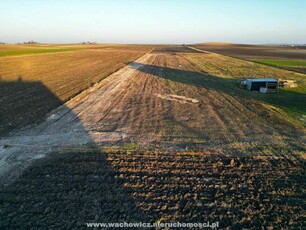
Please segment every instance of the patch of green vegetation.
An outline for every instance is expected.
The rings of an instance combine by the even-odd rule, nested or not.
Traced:
[[[71,51],[80,50],[80,48],[47,48],[48,49],[44,48],[40,49],[29,49],[11,50],[0,50],[0,57],[3,56],[13,56],[18,55],[35,54],[49,53],[60,52],[64,52]]]
[[[237,79],[236,79],[230,75],[241,75],[239,67],[233,66],[233,74],[228,74],[225,78],[221,77],[216,74],[216,76],[210,75],[202,75],[202,82],[206,88],[210,88],[216,90],[240,97],[242,102],[245,99],[251,98],[269,105],[273,106],[277,109],[279,109],[278,112],[286,112],[282,114],[284,114],[287,118],[293,122],[306,126],[306,80],[305,75],[292,75],[288,78],[291,79],[296,80],[298,87],[292,88],[280,88],[278,93],[274,93],[264,94],[259,93],[251,92],[245,89],[239,88],[237,85]],[[189,60],[193,61],[196,64],[204,69],[208,69],[205,66],[206,63],[201,60],[194,57],[189,57]],[[224,69],[220,70],[220,75],[222,76],[228,66],[224,65]],[[254,73],[253,76],[256,76],[257,67],[249,66],[253,67],[252,72]],[[204,77],[207,79],[205,83]],[[200,86],[201,82],[198,83]]]
[[[127,150],[125,151],[131,150],[135,150],[139,149],[139,146],[137,144],[129,143],[130,144],[126,144],[123,146],[123,150]]]
[[[303,117],[306,117],[306,94],[301,92],[298,92],[298,90],[283,89],[279,89],[279,93],[277,94],[257,94],[255,98],[282,109],[292,118],[300,123],[301,123],[306,126],[306,118],[304,122]],[[306,91],[304,88],[304,92]]]
[[[250,60],[259,63],[268,65],[277,66],[282,67],[280,66],[289,67],[306,67],[306,61],[304,60],[286,60],[268,59],[252,59]]]
[[[290,120],[295,123],[297,123],[301,125],[306,126],[306,107],[305,103],[306,99],[306,85],[303,85],[303,87],[284,89],[286,88],[280,88],[278,93],[272,93],[264,94],[255,92],[251,92],[246,89],[238,88],[233,81],[228,88],[228,93],[245,98],[251,98],[264,103],[273,107],[270,108],[276,111],[285,115],[286,119]],[[230,83],[227,80],[226,83]]]

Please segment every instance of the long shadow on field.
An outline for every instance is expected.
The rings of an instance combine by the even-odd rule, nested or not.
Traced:
[[[38,81],[22,81],[21,76],[18,81],[0,81],[0,136],[6,134],[13,129],[18,128],[41,121],[45,116],[45,115],[64,103],[59,99],[44,85]]]
[[[245,99],[253,99],[264,102],[286,109],[287,111],[294,112],[301,114],[306,114],[306,108],[305,104],[306,98],[306,94],[298,92],[280,89],[280,93],[276,94],[263,94],[251,92],[247,90],[239,88],[237,83],[237,79],[224,78],[216,76],[211,75],[205,72],[201,72],[189,71],[185,70],[153,65],[144,64],[138,70],[145,73],[154,75],[162,78],[181,83],[197,87],[203,87],[207,89],[210,89],[229,94],[235,97],[236,99],[246,105]],[[133,63],[136,64],[141,64],[139,63]]]
[[[129,190],[121,185],[124,181],[118,177],[119,173],[113,170],[106,158],[106,154],[74,152],[62,154],[56,153],[45,158],[38,160],[19,178],[11,185],[7,187],[0,187],[0,208],[1,206],[0,224],[1,228],[16,229],[22,228],[23,229],[39,228],[46,229],[86,229],[86,223],[93,222],[113,223],[114,222],[143,222],[147,221],[147,217],[137,206],[134,199],[131,195]]]
[[[134,65],[142,65],[138,70],[142,72],[160,77],[166,79],[177,82],[194,86],[199,87],[204,87],[208,89],[212,89],[226,92],[230,92],[235,89],[228,89],[228,87],[234,88],[232,87],[236,85],[237,80],[233,79],[226,78],[222,78],[215,76],[210,75],[205,72],[198,72],[179,69],[175,69],[173,68],[160,66],[152,65],[137,63],[133,62],[130,66],[133,68]]]
[[[0,137],[0,229],[51,229],[86,228],[86,222],[144,222],[148,219],[137,206],[129,190],[124,187],[118,175],[107,159],[107,155],[96,150],[95,144],[77,116],[68,107],[61,107],[42,123],[35,127],[25,129],[18,135],[11,137]],[[62,103],[49,89],[39,82],[28,82],[19,81],[15,82],[0,82],[1,128],[2,132],[7,127],[2,123],[7,122],[12,123],[12,127],[38,120],[55,107]],[[90,144],[92,153],[79,152],[67,153],[67,146],[73,149],[81,148],[75,142],[79,143],[80,140]],[[39,100],[41,94],[45,95],[48,100],[43,102]],[[34,119],[28,119],[29,115]]]

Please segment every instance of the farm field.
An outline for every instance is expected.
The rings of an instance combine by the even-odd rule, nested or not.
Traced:
[[[6,47],[0,47],[0,57],[7,56],[25,55],[29,54],[33,54],[52,53],[58,52],[73,51],[81,49],[79,48],[70,48],[52,47],[37,47],[33,46],[27,47],[19,46],[7,47],[7,44]],[[18,48],[16,49],[13,48]]]
[[[121,68],[153,48],[149,46],[99,45],[64,46],[31,46],[19,45],[11,46],[2,44],[2,48],[8,49],[12,52],[35,50],[42,51],[47,53],[27,55],[0,57],[0,133],[1,134],[7,133],[17,127],[21,127],[42,120],[46,114],[85,89],[95,84],[113,72]],[[55,53],[48,53],[51,47],[57,52]],[[73,52],[58,52],[64,50]],[[0,56],[1,56],[2,49],[0,49]]]
[[[261,148],[264,153],[276,154],[282,151],[298,153],[304,149],[301,141],[305,116],[305,109],[304,105],[305,97],[303,90],[305,86],[305,79],[304,75],[251,63],[214,54],[205,54],[192,50],[188,53],[178,53],[178,47],[172,50],[168,47],[164,49],[160,48],[140,58],[98,84],[74,98],[53,114],[54,117],[59,116],[60,120],[55,119],[54,125],[52,119],[47,121],[45,131],[52,134],[59,134],[60,130],[64,132],[70,131],[74,125],[78,129],[80,122],[86,131],[93,137],[96,144],[115,144],[133,143],[145,148],[153,147],[170,148],[174,150],[206,150],[216,152],[242,154],[256,152]],[[236,80],[254,73],[258,77],[264,76],[268,77],[273,76],[286,79],[288,75],[298,81],[299,88],[294,91],[285,91],[275,95],[269,95],[255,94],[237,87]],[[64,101],[67,90],[60,87],[64,94],[55,91],[53,99]],[[91,69],[82,65],[82,71]],[[76,87],[72,82],[66,85]],[[90,67],[95,63],[90,62]]]
[[[246,157],[240,158],[227,158],[220,156],[208,156],[204,154],[160,153],[136,152],[129,154],[123,152],[99,153],[69,152],[71,153],[56,153],[44,159],[39,160],[31,167],[13,184],[4,188],[0,188],[1,214],[7,221],[0,223],[0,227],[5,228],[9,226],[15,228],[71,228],[86,229],[86,223],[93,222],[116,222],[120,221],[153,223],[159,222],[186,222],[193,223],[219,222],[219,228],[260,228],[264,226],[268,228],[286,228],[301,229],[306,220],[305,213],[306,208],[305,199],[305,164],[291,161],[286,159]]]
[[[14,130],[11,135],[0,137],[0,183],[7,186],[0,186],[0,200],[2,216],[6,219],[1,226],[52,227],[86,227],[85,222],[156,221],[171,222],[176,221],[203,222],[203,216],[212,221],[219,221],[222,227],[232,226],[237,228],[255,226],[299,228],[305,221],[305,161],[306,157],[305,128],[305,75],[298,73],[233,58],[213,53],[203,53],[184,46],[158,46],[150,53],[147,46],[141,51],[118,52],[123,68],[115,72],[104,66],[101,57],[107,54],[113,57],[117,54],[114,50],[97,49],[38,55],[50,59],[49,55],[67,60],[63,66],[58,65],[49,71],[41,69],[39,77],[52,72],[71,77],[64,86],[77,85],[79,81],[74,82],[75,76],[82,80],[85,75],[87,84],[94,75],[97,83],[93,85],[84,84],[83,91],[74,97],[65,90],[55,87],[47,79],[37,82],[38,86],[51,100],[63,105],[50,112],[45,120],[36,125]],[[257,94],[238,87],[237,81],[251,75],[258,77],[272,77],[297,80],[298,88],[281,90],[278,94]],[[34,55],[1,58],[15,67],[8,68],[7,73],[17,71],[22,58],[38,58]],[[26,72],[27,80],[18,81],[17,75],[12,73],[9,83],[16,81],[28,88],[38,80]],[[67,69],[74,59],[76,64]],[[68,71],[59,72],[59,67]],[[104,75],[105,70],[110,72]]]
[[[306,65],[306,61],[304,60],[288,60],[270,59],[249,59],[252,61],[263,64],[273,66],[284,68],[286,69],[305,73]]]
[[[306,59],[306,46],[282,46],[260,45],[247,45],[224,43],[204,43],[202,44],[197,44],[193,45],[193,47],[208,51],[239,58],[248,60],[264,64],[282,68],[299,72],[306,73],[305,63]]]
[[[109,50],[136,51],[143,51],[149,48],[156,47],[151,45],[133,45],[111,44],[56,44],[25,44],[15,45],[7,44],[1,45],[0,43],[0,57],[5,56],[27,55],[30,54],[40,54],[47,53],[62,52],[82,50],[90,49],[101,50],[101,49],[105,50]]]

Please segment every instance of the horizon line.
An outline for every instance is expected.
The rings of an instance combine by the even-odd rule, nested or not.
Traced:
[[[62,43],[52,42],[38,42],[31,40],[30,41],[20,42],[10,42],[0,41],[0,44],[5,45],[190,45],[211,44],[229,44],[236,45],[234,44],[245,45],[301,45],[306,46],[306,41],[305,43],[285,42],[277,42],[257,43],[247,43],[227,42],[216,42],[212,41],[206,42],[186,43],[130,43],[110,42],[100,42],[92,41],[72,42],[66,42]],[[34,43],[29,43],[32,42]]]

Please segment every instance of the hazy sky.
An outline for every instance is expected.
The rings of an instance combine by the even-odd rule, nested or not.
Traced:
[[[306,43],[306,0],[0,0],[0,41],[9,42],[21,42],[29,40],[50,43],[73,43],[83,41],[95,41],[103,43],[190,43],[214,41],[220,41],[242,43]]]

